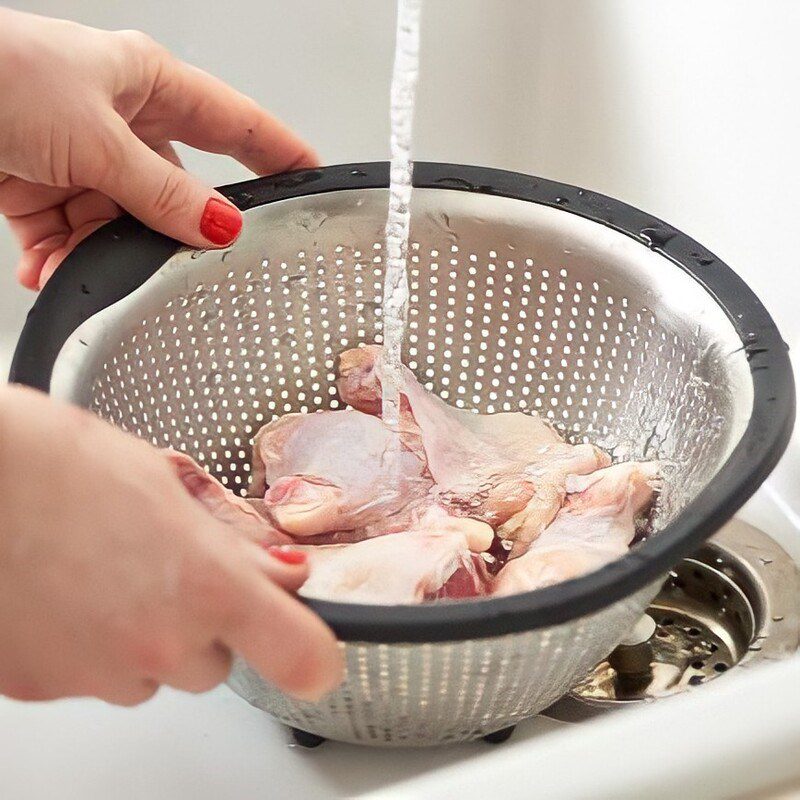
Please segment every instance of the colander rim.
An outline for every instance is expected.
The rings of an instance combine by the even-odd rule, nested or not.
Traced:
[[[592,191],[538,177],[493,168],[433,162],[415,162],[414,187],[429,189],[445,189],[500,196],[548,206],[607,226],[654,250],[695,279],[725,312],[742,343],[750,364],[754,405],[745,431],[716,476],[658,535],[643,542],[625,556],[593,573],[547,588],[505,597],[411,606],[371,606],[305,599],[343,640],[388,643],[444,642],[504,635],[563,624],[610,606],[658,579],[733,516],[772,471],[789,442],[795,416],[795,391],[788,351],[772,318],[753,292],[731,268],[690,237],[657,218],[620,201]],[[181,245],[126,215],[100,228],[73,251],[37,298],[18,341],[9,380],[48,392],[52,370],[63,343],[82,322],[135,290],[175,253]],[[389,162],[364,162],[303,170],[231,184],[218,189],[242,210],[294,197],[346,190],[388,188]]]

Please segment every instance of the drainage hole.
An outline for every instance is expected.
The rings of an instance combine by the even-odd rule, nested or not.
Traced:
[[[689,636],[695,637],[700,635],[701,631],[697,628],[693,627],[686,629],[686,633],[687,632]]]
[[[691,668],[699,670],[703,669],[704,665],[702,661],[695,661],[691,663]]]
[[[725,663],[719,662],[714,665],[714,670],[719,673],[725,672],[728,668],[728,667]]]
[[[701,685],[704,681],[703,676],[698,675],[690,676],[688,683],[693,686]]]

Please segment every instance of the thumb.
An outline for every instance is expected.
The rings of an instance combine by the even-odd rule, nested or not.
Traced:
[[[337,686],[343,679],[344,666],[343,655],[332,632],[318,616],[307,607],[265,578],[262,572],[252,572],[239,569],[226,580],[229,593],[221,638],[229,648],[236,652],[266,680],[298,698],[315,701]]]
[[[113,145],[107,148],[110,163],[95,170],[96,178],[88,184],[111,198],[130,213],[152,228],[186,244],[198,247],[217,247],[229,245],[238,237],[242,226],[242,216],[239,210],[217,192],[205,186],[193,176],[158,154],[136,136],[119,117],[112,125],[109,135],[114,140]]]

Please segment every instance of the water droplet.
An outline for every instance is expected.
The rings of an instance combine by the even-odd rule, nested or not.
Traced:
[[[237,191],[228,195],[229,200],[242,210],[249,208],[253,203],[255,198],[252,193],[245,191]]]
[[[713,263],[715,260],[713,256],[701,254],[696,252],[692,252],[691,256],[695,261],[697,263],[702,266],[707,266]]]
[[[436,180],[437,183],[446,184],[463,188],[471,191],[475,191],[475,186],[470,182],[459,177],[444,177]]]
[[[663,248],[666,243],[676,236],[677,232],[658,227],[646,227],[640,230],[640,235],[651,248]]]

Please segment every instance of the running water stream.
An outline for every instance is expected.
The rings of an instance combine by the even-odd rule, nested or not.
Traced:
[[[384,347],[384,378],[382,386],[382,416],[385,423],[393,427],[399,424],[400,397],[399,392],[402,374],[401,358],[408,311],[409,288],[406,266],[410,221],[410,208],[412,189],[412,170],[411,149],[415,95],[418,75],[419,25],[422,0],[398,0],[395,57],[391,87],[391,155],[389,208],[385,232],[386,250],[382,311]]]

